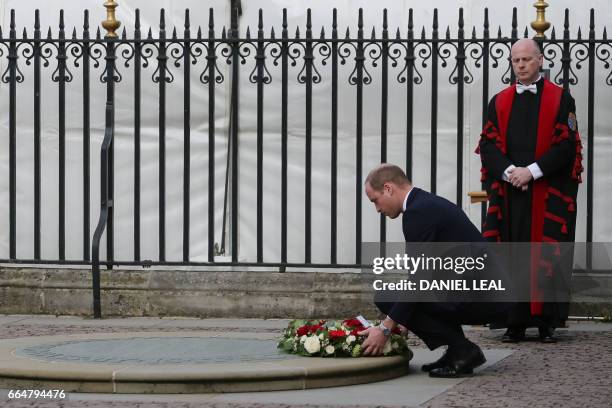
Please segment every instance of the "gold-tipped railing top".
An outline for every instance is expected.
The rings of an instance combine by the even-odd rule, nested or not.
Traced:
[[[542,39],[546,38],[545,31],[549,28],[551,24],[545,19],[545,9],[550,5],[543,0],[538,0],[533,5],[536,9],[536,21],[531,22],[531,26],[536,32],[534,38],[538,38]]]
[[[117,2],[113,0],[108,0],[103,4],[107,11],[107,15],[106,20],[102,21],[102,26],[107,32],[104,38],[117,38],[118,36],[116,32],[121,24],[116,18],[115,14],[115,10],[118,6]]]

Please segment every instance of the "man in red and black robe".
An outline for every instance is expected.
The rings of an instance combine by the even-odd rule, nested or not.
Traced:
[[[483,229],[483,236],[490,241],[505,242],[573,242],[575,236],[577,187],[581,180],[581,146],[575,113],[575,101],[568,92],[541,77],[539,73],[543,60],[538,44],[532,39],[521,39],[514,44],[511,51],[513,69],[518,81],[493,97],[488,106],[487,122],[483,130],[477,151],[482,159],[482,177],[488,196],[488,207]],[[543,259],[539,251],[532,250],[529,259],[517,273],[526,272],[526,279],[530,279],[531,303],[517,303],[502,326],[509,328],[501,340],[515,342],[524,339],[526,327],[538,327],[542,342],[554,342],[553,329],[563,325],[568,313],[568,303],[542,302],[541,297],[542,267]]]

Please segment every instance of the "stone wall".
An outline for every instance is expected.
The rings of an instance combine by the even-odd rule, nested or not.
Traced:
[[[360,313],[372,319],[378,315],[369,297],[361,292],[359,282],[359,273],[330,271],[278,272],[248,270],[164,270],[163,269],[107,270],[101,271],[102,311],[104,316],[157,316],[267,318],[334,318],[350,316]],[[91,271],[86,269],[25,267],[1,266],[0,271],[0,314],[29,314],[92,315]],[[612,311],[612,274],[586,275],[574,277],[574,289],[581,294],[572,305],[570,315],[587,316],[611,315]]]

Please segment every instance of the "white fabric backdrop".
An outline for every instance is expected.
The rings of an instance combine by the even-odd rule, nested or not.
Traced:
[[[253,36],[256,32],[258,8],[263,8],[266,34],[273,25],[277,36],[281,33],[282,7],[287,7],[291,34],[298,25],[302,36],[305,32],[306,8],[312,8],[313,34],[318,37],[322,26],[330,36],[332,8],[338,8],[339,32],[344,35],[347,26],[356,37],[358,8],[363,6],[366,37],[375,25],[379,37],[382,25],[382,8],[389,9],[389,32],[394,34],[398,26],[405,37],[409,7],[417,5],[407,1],[307,1],[243,0],[242,34],[249,25]],[[330,127],[331,63],[323,66],[315,60],[323,81],[313,86],[312,261],[329,261]],[[119,67],[124,80],[117,85],[115,214],[116,220],[116,259],[132,259],[133,198],[133,68]],[[338,262],[354,262],[355,88],[346,81],[354,62],[351,56],[339,74]],[[199,82],[201,63],[191,69],[191,252],[193,260],[206,260],[208,152],[208,88]],[[247,81],[254,62],[251,58],[241,71],[240,138],[240,260],[255,260],[256,206],[256,87]],[[280,70],[266,62],[274,81],[265,87],[264,184],[264,261],[278,261],[280,252]],[[166,251],[168,260],[179,260],[182,252],[182,192],[183,162],[182,69],[169,65],[175,78],[167,90]],[[142,259],[157,259],[158,87],[150,79],[157,63],[154,56],[142,77]],[[33,257],[33,179],[32,68],[19,59],[26,81],[18,86],[17,183],[17,254],[20,259]],[[305,86],[297,82],[298,67],[290,68],[289,119],[289,261],[302,262],[304,249],[304,176]],[[82,256],[82,79],[80,68],[69,66],[75,78],[67,86],[66,136],[67,150],[67,258],[78,259]],[[57,258],[58,195],[57,85],[49,80],[56,61],[53,57],[50,67],[43,70],[43,92],[42,162],[43,168],[42,257]],[[156,37],[160,8],[165,8],[168,36],[174,26],[182,36],[185,7],[191,10],[192,36],[200,24],[206,34],[209,7],[214,7],[217,30],[229,21],[229,1],[213,0],[204,3],[198,1],[122,0],[116,14],[129,33],[133,30],[134,9],[140,7],[143,33],[151,26]],[[594,241],[609,241],[612,236],[612,222],[604,216],[611,170],[609,160],[611,127],[605,115],[612,93],[612,88],[604,84],[608,72],[600,61],[596,66],[594,229]],[[16,9],[18,34],[26,27],[30,38],[33,34],[34,8],[40,8],[43,34],[50,25],[56,37],[59,9],[64,7],[67,33],[76,25],[79,38],[82,25],[82,9],[89,8],[91,33],[105,16],[101,1],[52,0],[44,2],[5,0],[0,3],[3,35],[7,37],[11,7]],[[456,87],[448,83],[451,68],[439,68],[438,175],[438,194],[455,200],[456,112]],[[492,35],[496,35],[498,26],[509,37],[512,4],[481,0],[438,2],[441,36],[449,25],[452,37],[456,37],[458,8],[463,6],[466,32],[470,36],[473,25],[481,37],[484,7],[488,7]],[[413,183],[429,190],[431,69],[418,66],[424,81],[415,87]],[[464,192],[479,190],[479,157],[473,153],[480,132],[482,83],[479,70],[467,59],[475,82],[465,87],[464,114]],[[226,163],[230,76],[222,59],[218,60],[226,79],[216,92],[216,242],[221,238],[222,203]],[[92,69],[91,141],[91,232],[96,226],[99,208],[99,145],[103,134],[105,90],[98,80],[101,71]],[[562,35],[564,7],[569,7],[572,39],[580,25],[584,36],[588,35],[589,8],[595,8],[598,38],[611,19],[609,2],[601,0],[575,2],[555,0],[547,10],[547,19],[555,25],[558,36]],[[380,68],[367,67],[374,81],[364,88],[364,174],[379,161],[380,115]],[[8,258],[8,84],[0,84],[0,258]],[[389,142],[388,161],[403,165],[405,148],[405,87],[394,80],[399,70],[389,71]],[[576,70],[580,82],[571,89],[576,100],[580,131],[586,148],[587,110],[587,69]],[[363,196],[363,241],[378,240],[378,216]],[[420,33],[422,26],[430,37],[433,5],[414,9],[415,32]],[[531,2],[517,2],[520,36],[536,14]],[[585,239],[586,197],[584,184],[579,195],[578,242]],[[478,226],[480,222],[480,205],[471,205],[465,196],[463,208]],[[388,223],[388,241],[402,240],[400,220]],[[490,95],[504,88],[499,79],[505,68],[491,71]],[[2,73],[6,68],[5,56],[0,63]]]

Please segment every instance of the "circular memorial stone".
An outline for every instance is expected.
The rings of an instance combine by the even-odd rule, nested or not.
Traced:
[[[355,358],[313,358],[287,354],[276,348],[278,333],[243,333],[194,331],[188,332],[106,333],[27,337],[12,339],[0,339],[0,389],[61,389],[67,392],[120,393],[208,393],[287,390],[338,386],[379,381],[401,376],[408,372],[410,356]]]
[[[126,363],[143,364],[184,364],[246,362],[295,358],[296,356],[281,353],[276,347],[276,342],[269,340],[244,339],[215,337],[208,338],[198,337],[135,337],[122,339],[105,339],[68,341],[24,347],[15,350],[15,355],[52,361],[68,361],[73,362],[119,364]]]

